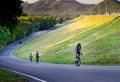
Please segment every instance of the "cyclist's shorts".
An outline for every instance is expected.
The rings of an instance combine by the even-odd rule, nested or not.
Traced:
[[[78,55],[80,55],[80,52],[77,52]]]

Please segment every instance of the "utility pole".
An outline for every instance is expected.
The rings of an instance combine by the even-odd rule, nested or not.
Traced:
[[[108,10],[107,5],[108,7],[107,0],[106,1],[106,16],[108,14]]]
[[[101,12],[100,7],[99,5],[98,15],[100,15]]]
[[[93,11],[91,7],[91,15],[93,15]]]

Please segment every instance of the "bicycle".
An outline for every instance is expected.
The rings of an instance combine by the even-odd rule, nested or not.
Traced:
[[[80,55],[76,55],[76,61],[75,59],[76,66],[80,66],[81,64],[81,57],[80,56],[84,55],[81,53]]]
[[[80,56],[78,56],[75,61],[76,65],[76,66],[80,66],[81,65],[81,61]]]

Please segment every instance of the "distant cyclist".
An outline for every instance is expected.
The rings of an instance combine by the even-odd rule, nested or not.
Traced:
[[[81,48],[82,48],[80,43],[78,43],[76,47],[76,59],[75,63],[76,61],[76,66],[80,66],[81,62],[80,57],[81,54],[82,56],[81,52]]]

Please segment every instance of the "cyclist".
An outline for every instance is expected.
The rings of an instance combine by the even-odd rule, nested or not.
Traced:
[[[76,47],[76,66],[80,66],[81,62],[80,58],[81,52],[81,48],[82,48],[80,43],[78,43]]]

